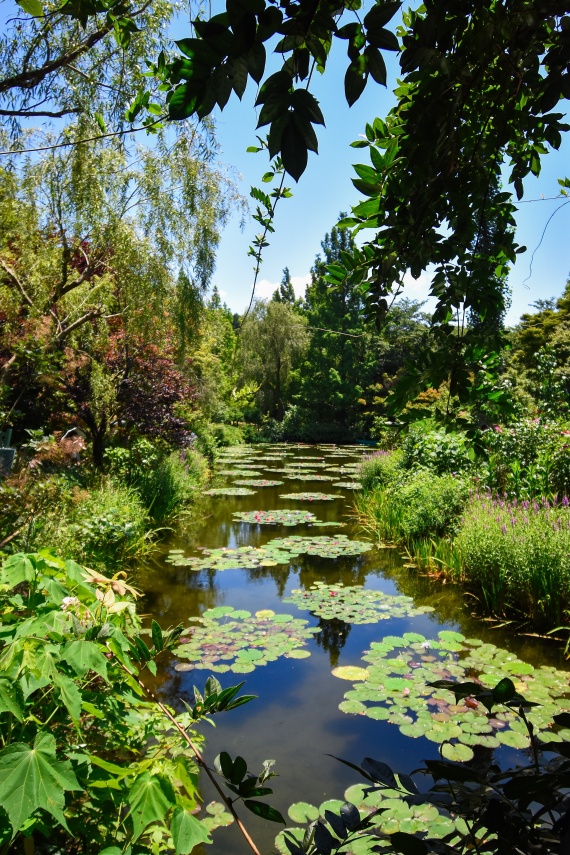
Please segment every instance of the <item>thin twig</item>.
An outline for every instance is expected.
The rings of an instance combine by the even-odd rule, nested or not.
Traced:
[[[226,795],[208,766],[201,753],[189,736],[184,728],[176,719],[168,709],[140,679],[140,678],[117,659],[119,666],[134,679],[143,691],[158,707],[178,731],[186,742],[193,753],[199,766],[204,769],[211,782],[221,797],[225,805],[227,806],[254,855],[262,855],[233,807],[232,801]]]
[[[0,156],[9,155],[33,153],[57,149],[65,147],[73,147],[84,143],[93,142],[101,139],[126,135],[138,132],[142,130],[147,130],[165,119],[165,114],[147,125],[120,131],[101,134],[93,137],[76,140],[68,142],[27,149],[6,150],[0,151]]]

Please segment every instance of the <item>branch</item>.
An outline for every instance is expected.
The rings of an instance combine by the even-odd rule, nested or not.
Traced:
[[[237,814],[231,800],[226,795],[206,763],[201,753],[192,741],[184,728],[176,719],[168,709],[140,679],[138,676],[129,669],[115,657],[117,664],[136,681],[147,697],[151,699],[159,708],[177,730],[186,742],[193,753],[199,766],[205,771],[213,785],[230,811],[254,855],[262,855]]]
[[[69,333],[83,324],[102,315],[100,308],[98,309],[91,310],[80,317],[62,330],[57,336],[57,341],[62,342]]]
[[[4,116],[35,117],[42,117],[59,118],[69,114],[76,114],[83,111],[79,108],[70,108],[66,109],[63,109],[59,111],[46,111],[24,110],[10,110],[0,109],[0,115]]]
[[[138,132],[142,130],[147,130],[163,121],[167,115],[162,115],[151,123],[137,127],[119,131],[100,134],[95,136],[62,143],[27,149],[4,150],[0,151],[0,156],[9,156],[17,154],[21,154],[34,153],[53,150],[68,147],[73,147],[82,144],[96,141],[107,138],[121,136]]]
[[[14,269],[0,257],[0,266],[4,271],[12,282],[20,292],[27,305],[35,309],[35,305],[25,290]]]

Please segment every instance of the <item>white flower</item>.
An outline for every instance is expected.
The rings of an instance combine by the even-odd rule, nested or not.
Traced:
[[[80,604],[80,600],[76,597],[70,596],[62,598],[61,608],[64,612],[69,609]]]
[[[430,642],[428,641],[424,641],[421,645],[421,647],[425,650],[429,650],[431,646]]]

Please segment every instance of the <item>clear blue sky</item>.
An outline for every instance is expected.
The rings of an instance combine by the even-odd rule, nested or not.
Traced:
[[[398,68],[394,54],[389,56],[388,88],[384,89],[371,81],[358,102],[350,109],[344,99],[343,78],[347,62],[344,42],[336,41],[324,77],[315,76],[312,90],[321,103],[327,126],[318,128],[320,155],[309,153],[309,166],[297,185],[290,181],[294,196],[279,203],[275,222],[276,233],[270,237],[271,245],[266,249],[256,294],[268,298],[279,282],[285,265],[289,268],[295,287],[300,295],[325,233],[332,228],[340,211],[347,211],[362,198],[351,183],[353,163],[369,161],[366,151],[350,148],[350,143],[363,133],[366,122],[385,115],[394,102],[391,90],[395,84]],[[517,238],[529,248],[518,260],[511,273],[512,303],[506,322],[514,324],[536,299],[561,295],[570,271],[570,204],[554,216],[538,249],[538,245],[547,220],[563,200],[523,203],[519,206]],[[268,167],[267,155],[246,153],[246,147],[255,143],[256,111],[253,106],[255,94],[251,81],[241,103],[233,97],[223,112],[217,116],[217,134],[222,150],[222,161],[238,170],[240,191],[248,197],[251,184],[261,185],[261,177]],[[236,216],[225,230],[213,281],[232,310],[242,312],[249,301],[253,277],[253,259],[247,256],[248,246],[260,227],[251,219],[242,233]],[[544,157],[542,176],[525,181],[525,199],[558,196],[557,178],[570,174],[570,134],[560,150]],[[427,277],[415,283],[411,278],[407,295],[418,300],[427,297]],[[531,254],[536,248],[532,275],[528,281]]]

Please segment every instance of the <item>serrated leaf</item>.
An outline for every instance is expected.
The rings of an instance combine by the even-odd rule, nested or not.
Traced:
[[[200,843],[211,843],[212,841],[209,833],[205,826],[194,816],[190,812],[179,807],[177,807],[174,812],[171,821],[170,828],[174,844],[176,855],[187,855]]]
[[[45,810],[67,829],[67,825],[63,812],[65,801],[64,792],[81,789],[69,761],[57,761],[56,756],[56,740],[51,734],[41,731],[35,739],[33,748],[24,743],[15,743],[0,751],[0,803],[8,815],[14,834],[19,830],[27,819],[38,809]]]
[[[62,702],[68,711],[75,724],[79,724],[82,706],[82,696],[72,679],[61,674],[57,674],[56,684],[60,692]]]
[[[96,643],[80,639],[65,646],[61,656],[62,661],[67,662],[79,677],[83,677],[89,671],[94,671],[106,680],[107,678],[107,660]]]

